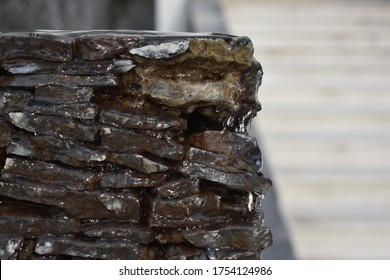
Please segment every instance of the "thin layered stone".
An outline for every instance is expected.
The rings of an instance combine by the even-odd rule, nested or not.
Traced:
[[[135,130],[131,130],[119,129],[114,127],[108,126],[102,126],[101,133],[102,141],[102,147],[106,148],[111,151],[118,152],[132,152],[137,150],[145,151],[157,156],[161,157],[176,160],[181,160],[184,154],[184,147],[180,144],[173,141],[166,141]]]
[[[61,138],[67,138],[85,141],[95,141],[97,137],[99,130],[98,126],[94,122],[86,120],[82,122],[71,118],[64,118],[55,116],[39,115],[31,113],[18,112],[8,113],[9,121],[14,125],[24,130],[37,134],[52,135]]]
[[[86,103],[90,101],[93,95],[93,89],[90,87],[80,87],[60,86],[50,85],[48,86],[38,86],[35,88],[35,92],[34,96],[36,101],[41,102],[45,102],[53,104],[57,104],[61,105],[79,103]]]
[[[179,168],[184,174],[218,183],[220,183],[233,190],[241,191],[254,192],[264,194],[266,194],[268,190],[272,184],[271,180],[268,179],[263,176],[257,175],[247,172],[241,171],[237,169],[232,172],[228,172],[221,170],[202,164],[194,162],[188,161],[183,161],[183,165]]]
[[[62,237],[47,236],[38,239],[35,249],[35,253],[42,255],[63,255],[86,258],[101,259],[122,259],[126,260],[135,259],[135,260],[142,259],[154,259],[157,255],[157,251],[140,244],[126,240],[112,240],[108,241],[104,240],[98,240],[88,241],[67,237]]]
[[[243,224],[241,225],[221,225],[210,228],[196,229],[185,233],[184,236],[186,240],[195,246],[206,248],[229,248],[254,252],[258,252],[272,245],[272,237],[269,228],[264,227],[256,224],[254,225],[247,225]]]
[[[107,156],[107,152],[96,147],[87,145],[74,140],[57,138],[52,136],[42,135],[34,135],[23,133],[19,133],[14,135],[11,142],[7,147],[7,153],[10,154],[27,157],[32,157],[44,161],[59,161],[65,164],[76,167],[86,167],[93,166],[94,163],[100,163],[106,160]]]
[[[10,112],[14,112],[23,111],[30,101],[32,101],[34,97],[31,91],[25,90],[2,89],[0,87],[0,116],[4,115]]]
[[[97,188],[100,178],[97,172],[73,169],[57,164],[42,161],[8,157],[1,174],[1,178],[10,180],[18,178],[23,178],[43,184],[61,186],[69,189],[80,190],[91,190]]]
[[[120,111],[121,110],[108,109],[110,110],[102,110],[99,116],[99,120],[103,123],[114,126],[124,128],[136,129],[151,130],[161,130],[180,131],[184,131],[187,127],[187,123],[185,119],[167,114],[160,111],[155,111],[135,109],[128,109]]]
[[[0,183],[0,195],[13,198],[57,207],[75,218],[84,219],[110,219],[116,221],[123,220],[136,223],[139,222],[140,210],[140,201],[137,193],[131,192],[121,193],[121,192],[93,191],[73,191],[60,186],[40,184],[23,180],[17,180],[14,182],[9,182],[2,180]]]
[[[81,232],[86,236],[96,238],[121,238],[129,240],[143,244],[149,244],[153,239],[152,230],[148,227],[132,223],[124,222],[101,221],[101,222],[83,224],[81,228]]]

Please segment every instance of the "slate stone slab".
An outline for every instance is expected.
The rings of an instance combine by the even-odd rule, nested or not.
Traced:
[[[30,106],[25,107],[25,112],[36,114],[46,115],[57,116],[68,118],[91,120],[95,119],[98,113],[98,107],[96,104],[88,103],[80,103],[76,104],[60,104],[62,105],[48,104],[43,105],[41,104],[33,104]]]
[[[75,56],[87,60],[101,60],[119,57],[120,55],[125,53],[134,46],[138,44],[139,40],[138,36],[129,36],[125,34],[112,33],[106,32],[96,32],[92,33],[84,33],[86,34],[79,33],[79,37],[75,34],[74,46],[75,44]]]
[[[183,178],[167,182],[152,189],[152,192],[158,197],[164,199],[174,199],[186,197],[196,194],[198,194],[200,190],[199,185],[199,179],[195,178]]]
[[[89,102],[93,95],[93,89],[90,87],[82,87],[58,86],[51,85],[47,86],[38,86],[35,88],[35,92],[34,96],[36,101],[41,102],[46,102],[54,104],[68,104]]]
[[[272,245],[272,237],[269,228],[263,227],[259,225],[247,225],[243,224],[241,225],[224,225],[206,229],[204,228],[186,232],[184,236],[186,240],[195,246],[207,248],[230,248],[255,252],[259,252],[264,249]]]
[[[103,110],[100,112],[99,119],[102,123],[118,127],[135,129],[154,130],[161,130],[184,131],[187,127],[187,123],[185,119],[178,117],[173,116],[166,113],[156,111],[144,110],[129,109],[120,111],[112,109],[107,110]]]
[[[157,257],[157,251],[137,243],[125,240],[109,240],[111,241],[101,240],[86,241],[67,237],[55,237],[50,236],[44,237],[38,239],[35,249],[35,253],[43,255],[65,255],[93,259],[123,259],[127,260],[136,259],[153,259]]]
[[[85,236],[97,238],[121,238],[129,240],[143,244],[149,244],[153,239],[152,230],[148,227],[132,223],[124,222],[101,221],[99,222],[82,224],[81,231]]]
[[[107,161],[121,165],[126,166],[146,174],[165,172],[169,170],[170,168],[169,164],[158,158],[154,159],[149,156],[144,155],[135,153],[116,153],[110,152],[108,154]]]
[[[173,140],[167,141],[148,135],[148,134],[133,130],[120,129],[109,126],[102,126],[101,133],[102,141],[102,147],[115,152],[124,152],[145,151],[159,157],[177,160],[182,159],[184,154],[184,147]]]
[[[72,216],[81,219],[98,219],[125,220],[129,222],[139,222],[140,210],[139,194],[132,192],[121,193],[121,192],[116,193],[104,191],[74,191],[58,186],[49,186],[18,179],[16,182],[9,182],[2,180],[0,183],[0,195],[20,200],[28,201],[57,207]]]
[[[68,38],[48,34],[44,34],[32,36],[28,33],[16,33],[3,33],[0,37],[0,60],[3,61],[19,58],[29,57],[32,58],[36,58],[49,61],[64,62],[72,60],[72,47],[71,42]]]
[[[86,167],[93,166],[93,163],[100,163],[107,159],[107,151],[101,150],[94,146],[89,146],[84,143],[69,139],[63,139],[51,136],[43,135],[34,135],[18,132],[20,133],[14,135],[10,143],[7,147],[7,153],[10,154],[38,159],[42,161],[58,161],[74,167]]]
[[[162,173],[150,174],[149,176],[145,176],[144,174],[130,170],[127,170],[114,173],[112,172],[103,173],[101,178],[100,185],[101,188],[118,189],[138,188],[145,187],[152,187],[156,186],[160,184],[164,181],[166,177],[166,173]]]
[[[2,63],[2,67],[9,72],[16,75],[19,74],[44,74],[59,73],[69,75],[104,75],[108,73],[113,73],[117,74],[121,73],[125,73],[131,70],[135,66],[131,60],[124,60],[118,59],[116,60],[94,61],[74,61],[63,63],[55,63],[31,61],[25,60]]]
[[[32,75],[9,75],[0,77],[0,86],[3,87],[32,88],[39,86],[47,86],[51,85],[66,86],[74,87],[81,86],[118,86],[120,82],[116,76],[112,74],[108,74],[103,76],[74,76],[59,74],[36,74]]]
[[[33,206],[19,205],[15,203],[11,203],[2,201],[0,204],[0,236],[3,234],[11,234],[20,235],[26,238],[36,238],[43,235],[52,234],[59,235],[76,233],[80,231],[80,221],[64,215],[57,214],[57,216],[51,215],[49,211],[45,214],[39,207]]]
[[[195,215],[195,214],[219,209],[220,201],[219,197],[211,193],[202,193],[182,198],[167,200],[162,199],[155,197],[150,196],[146,196],[145,205],[145,210],[153,217],[160,219],[178,219]]]
[[[191,216],[185,216],[179,219],[171,218],[159,218],[148,215],[147,220],[149,226],[159,228],[173,228],[200,227],[208,225],[228,223],[232,221],[232,219],[229,213],[221,211],[210,211],[208,212],[198,213]]]
[[[189,142],[195,147],[224,154],[227,158],[227,162],[238,169],[246,170],[250,172],[257,173],[261,172],[262,160],[262,156],[259,148],[256,139],[243,133],[237,133],[226,131],[205,131],[205,132],[194,134],[189,138]]]
[[[45,162],[37,160],[26,160],[18,158],[12,158],[10,157],[6,160],[4,168],[1,173],[1,178],[9,180],[20,178],[28,179],[35,182],[50,185],[62,186],[62,187],[75,190],[92,190],[97,188],[100,178],[98,174],[94,172],[68,168],[57,164]]]
[[[218,183],[222,184],[229,188],[233,190],[241,191],[254,192],[262,194],[266,194],[268,190],[272,186],[272,181],[262,176],[252,174],[252,173],[241,171],[241,172],[237,169],[233,172],[228,172],[221,170],[202,164],[194,162],[188,161],[183,161],[183,165],[179,168],[184,174]]]
[[[23,111],[24,109],[33,98],[33,94],[29,91],[25,90],[21,90],[3,89],[0,88],[0,116],[2,116],[6,114],[6,113],[13,112]]]
[[[53,135],[62,138],[67,138],[86,141],[95,141],[97,137],[99,130],[98,126],[93,122],[83,121],[83,122],[69,118],[63,118],[55,116],[40,115],[36,115],[32,113],[17,112],[13,112],[8,114],[8,118],[11,123],[16,126],[24,130],[37,134]]]

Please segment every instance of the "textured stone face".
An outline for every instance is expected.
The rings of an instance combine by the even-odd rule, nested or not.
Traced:
[[[7,259],[242,259],[259,259],[262,251],[273,243],[271,232],[265,227],[261,201],[272,183],[261,174],[262,155],[255,138],[249,135],[246,128],[261,107],[257,99],[257,90],[261,82],[262,68],[253,57],[253,47],[249,38],[219,34],[165,33],[122,30],[118,31],[45,31],[29,33],[0,33],[0,259]]]

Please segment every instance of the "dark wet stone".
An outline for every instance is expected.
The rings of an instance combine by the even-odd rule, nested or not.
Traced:
[[[268,179],[263,176],[254,174],[247,172],[241,171],[237,169],[232,172],[228,172],[224,171],[202,164],[194,162],[188,161],[183,161],[183,165],[179,168],[184,174],[218,183],[220,183],[233,190],[241,191],[254,192],[264,194],[268,191],[272,184],[271,180]]]
[[[166,228],[155,228],[154,231],[154,240],[161,244],[179,244],[184,243],[186,242],[184,238],[183,233],[186,229],[176,228],[172,229]]]
[[[126,222],[122,222],[102,221],[103,222],[91,223],[82,225],[81,232],[86,236],[96,238],[121,238],[126,239],[137,242],[143,244],[149,244],[153,239],[153,237],[151,229],[145,226],[135,224]]]
[[[93,120],[97,116],[98,112],[98,107],[96,104],[88,103],[79,103],[77,104],[65,104],[61,105],[47,104],[45,105],[37,104],[25,107],[25,111],[31,113],[45,115],[59,116],[62,117],[80,119]]]
[[[235,170],[233,169],[235,168],[229,168],[229,165],[228,159],[226,155],[222,153],[210,151],[192,147],[189,147],[185,154],[185,160],[186,160],[199,163],[219,169],[225,171],[229,172],[229,169]]]
[[[17,112],[13,112],[8,114],[9,121],[16,126],[27,131],[32,132],[38,134],[51,135],[56,136],[62,138],[69,138],[78,140],[89,141],[95,141],[98,134],[98,128],[94,122],[82,121],[84,122],[79,121],[69,118],[64,118],[55,116],[37,115],[31,113]]]
[[[5,121],[0,119],[0,148],[7,146],[10,143],[12,135],[12,130],[10,126]]]
[[[174,199],[181,198],[193,195],[199,193],[199,179],[195,178],[183,178],[165,183],[152,189],[153,193],[157,196],[163,199]]]
[[[108,126],[103,126],[101,130],[102,142],[102,147],[106,148],[111,151],[118,152],[124,152],[145,151],[160,157],[176,160],[181,160],[184,154],[184,149],[182,145],[172,140],[168,140],[160,139],[138,131],[121,129]]]
[[[18,257],[18,253],[21,249],[23,245],[24,240],[23,237],[17,234],[0,234],[0,260],[10,260],[15,259]]]
[[[35,101],[52,103],[53,104],[68,104],[89,102],[93,95],[93,91],[91,87],[79,87],[57,86],[38,86],[35,90]]]
[[[107,173],[103,174],[100,183],[100,188],[124,189],[138,187],[152,187],[156,186],[160,184],[164,181],[166,177],[166,173],[159,173],[146,175],[132,170],[122,170],[116,173]]]
[[[53,185],[50,186],[31,182],[23,180],[18,180],[15,182],[10,182],[0,181],[0,195],[13,198],[20,200],[29,201],[57,207],[61,209],[68,214],[77,218],[86,219],[94,218],[99,219],[124,220],[131,222],[139,222],[140,208],[140,202],[137,194],[132,192],[120,193],[115,193],[104,191],[74,191],[61,187]]]
[[[45,162],[37,160],[25,160],[18,158],[7,158],[4,168],[1,174],[1,178],[11,180],[17,178],[23,178],[48,185],[54,185],[76,190],[91,190],[96,188],[100,179],[99,175],[96,172],[86,171],[70,168],[57,164]]]
[[[165,259],[172,260],[205,260],[206,258],[206,253],[204,249],[197,248],[192,246],[184,245],[180,245],[176,246],[169,246],[164,255]]]
[[[210,250],[209,254],[209,258],[213,260],[259,260],[260,258],[260,253],[256,252],[239,250],[233,249],[216,249],[214,250]]]
[[[175,228],[196,227],[200,227],[208,225],[218,224],[223,223],[227,223],[231,222],[231,218],[229,214],[225,212],[219,211],[210,211],[196,214],[191,216],[186,216],[179,219],[169,218],[160,218],[148,216],[148,225],[152,227],[169,228]]]
[[[150,157],[144,155],[133,153],[116,153],[110,152],[107,157],[107,161],[132,168],[143,173],[148,174],[164,172],[168,171],[170,168],[168,164],[163,162],[161,159],[154,159]]]
[[[47,236],[38,239],[35,249],[35,253],[43,255],[65,255],[85,258],[94,259],[122,259],[126,260],[135,259],[154,259],[157,255],[157,250],[154,250],[138,243],[125,240],[90,240],[86,241],[69,237],[62,237]]]
[[[227,163],[239,169],[246,170],[253,173],[258,173],[261,171],[262,161],[262,156],[255,138],[243,133],[239,133],[224,131],[207,131],[191,135],[189,139],[190,144],[198,148],[216,152],[224,154],[227,158]]]
[[[116,58],[125,53],[139,42],[139,37],[129,35],[116,33],[112,32],[101,32],[100,34],[96,33],[92,34],[80,34],[75,40],[75,55],[87,60],[102,60],[107,59]]]
[[[185,197],[171,200],[161,199],[156,197],[150,196],[146,196],[144,201],[145,205],[145,209],[148,214],[158,219],[166,218],[177,219],[188,217],[194,215],[198,213],[205,212],[213,210],[218,210],[220,203],[220,198],[212,193],[203,193]]]
[[[90,147],[77,141],[69,139],[63,139],[51,136],[41,135],[31,135],[24,133],[19,133],[13,136],[11,143],[7,146],[7,153],[20,156],[31,157],[44,161],[58,161],[76,167],[87,167],[92,165],[95,163],[103,162],[107,157],[107,152],[99,149],[91,145]]]
[[[16,75],[19,74],[50,74],[54,73],[70,75],[105,75],[108,73],[125,73],[132,69],[135,65],[133,64],[131,60],[125,60],[117,59],[119,60],[95,61],[73,61],[65,63],[34,62],[32,61],[16,61],[4,63],[2,65],[3,68],[9,72]]]
[[[46,212],[42,207],[21,205],[17,203],[9,203],[2,201],[0,204],[0,234],[19,234],[26,238],[35,238],[47,234],[61,235],[64,234],[76,233],[80,231],[80,224],[78,220],[65,216],[52,216],[48,210]]]
[[[148,130],[162,130],[181,131],[186,130],[187,126],[186,120],[182,118],[173,116],[162,112],[146,110],[132,110],[120,111],[112,109],[107,110],[103,110],[100,112],[99,119],[102,123],[122,128],[128,128]]]
[[[30,91],[24,90],[23,90],[0,89],[0,116],[5,114],[11,112],[23,111],[24,109],[31,100],[33,100],[33,95]]]
[[[197,229],[189,231],[184,234],[185,239],[196,247],[207,248],[229,248],[254,252],[258,252],[272,245],[272,237],[270,229],[256,224],[251,225],[239,224],[237,225],[218,225],[213,227]]]
[[[38,35],[38,33],[34,34],[28,33],[2,33],[0,36],[0,60],[2,61],[11,60],[17,58],[35,58],[49,61],[64,62],[72,60],[72,47],[71,42],[68,38],[57,36],[50,34],[42,34]]]
[[[4,76],[0,77],[0,86],[5,87],[10,87],[31,88],[43,86],[53,85],[73,87],[82,86],[118,86],[120,83],[119,79],[114,75],[110,74],[107,74],[103,76],[74,76],[58,74],[35,74],[33,75],[12,75]]]

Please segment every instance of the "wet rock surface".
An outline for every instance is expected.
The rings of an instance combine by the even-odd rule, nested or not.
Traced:
[[[261,173],[262,155],[256,140],[245,129],[261,107],[257,100],[257,91],[262,75],[261,65],[253,58],[253,47],[249,38],[218,34],[164,33],[122,30],[118,31],[42,31],[30,33],[0,33],[0,259],[259,259],[262,251],[272,244],[272,234],[264,224],[261,201],[272,183]]]

